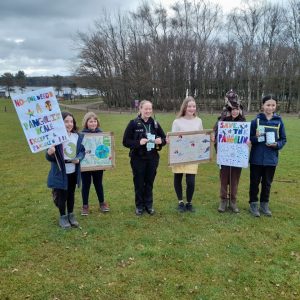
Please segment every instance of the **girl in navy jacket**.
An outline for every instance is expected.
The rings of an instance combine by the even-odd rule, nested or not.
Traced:
[[[69,138],[69,140],[61,144],[49,148],[46,153],[46,159],[51,162],[51,168],[48,177],[48,187],[52,189],[53,199],[55,204],[58,208],[60,213],[59,225],[63,228],[78,227],[79,225],[75,218],[73,211],[74,207],[74,196],[76,185],[80,186],[80,161],[85,157],[85,150],[82,144],[83,136],[77,133],[77,129],[76,122],[72,114],[68,112],[62,112],[62,115]],[[66,205],[67,207],[67,215],[66,212]]]
[[[251,123],[250,138],[252,145],[250,156],[250,188],[249,195],[250,211],[253,216],[259,217],[261,212],[262,213],[267,216],[271,216],[272,214],[269,208],[269,197],[272,183],[278,161],[279,150],[283,148],[286,143],[286,136],[283,122],[280,116],[275,113],[277,101],[269,95],[262,98],[263,106],[263,112],[257,115],[257,116]],[[259,185],[261,182],[260,205],[260,211],[258,208],[258,201]]]

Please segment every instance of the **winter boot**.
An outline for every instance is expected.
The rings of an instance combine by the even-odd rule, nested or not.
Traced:
[[[227,207],[227,203],[228,203],[227,199],[221,199],[220,204],[218,208],[218,211],[221,213],[225,212],[225,211]]]
[[[272,215],[272,213],[269,208],[268,203],[269,202],[260,202],[260,209],[261,213],[267,216],[271,217]]]
[[[69,213],[68,216],[69,221],[72,227],[79,227],[79,224],[75,218],[75,217],[74,213]]]
[[[258,208],[258,202],[250,202],[250,206],[249,210],[252,215],[256,217],[260,217],[260,214]]]
[[[60,216],[59,222],[59,226],[64,229],[68,229],[71,228],[71,224],[70,223],[67,215],[64,215]]]
[[[240,211],[237,206],[236,201],[232,201],[232,199],[229,204],[229,208],[235,213],[239,213]]]

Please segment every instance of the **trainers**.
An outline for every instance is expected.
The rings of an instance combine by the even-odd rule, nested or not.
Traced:
[[[155,214],[155,210],[153,208],[149,208],[145,207],[146,212],[150,215],[154,215]]]
[[[71,224],[70,223],[67,215],[64,215],[60,216],[59,222],[59,226],[64,229],[68,229],[71,228]]]
[[[192,204],[188,202],[187,204],[186,202],[186,207],[185,205],[186,211],[192,212],[195,212],[195,209],[194,209]]]
[[[181,213],[185,212],[186,210],[186,206],[185,208],[184,202],[180,202],[178,205],[177,210]]]
[[[76,219],[74,213],[69,213],[68,215],[69,223],[70,223],[72,227],[79,227],[79,224]]]
[[[89,206],[88,205],[84,205],[82,206],[81,215],[83,216],[87,216],[89,213]]]
[[[143,213],[143,209],[139,208],[136,208],[135,213],[137,216],[141,216]]]
[[[102,203],[100,203],[100,211],[103,212],[109,212],[110,210],[108,203],[104,202]]]

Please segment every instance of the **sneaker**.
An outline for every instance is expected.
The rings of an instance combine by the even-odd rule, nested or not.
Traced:
[[[102,203],[100,203],[100,211],[103,212],[109,212],[110,210],[108,203],[104,202]]]
[[[177,210],[181,213],[185,212],[186,210],[186,206],[185,208],[184,202],[180,202],[178,205]]]
[[[186,202],[186,207],[185,205],[186,211],[192,212],[196,212],[195,211],[192,204],[188,202],[187,204]]]
[[[136,208],[135,213],[137,216],[141,216],[143,213],[143,209],[139,208]]]
[[[154,215],[155,214],[155,210],[153,208],[149,208],[145,207],[146,212],[150,215]]]
[[[82,208],[81,215],[83,216],[87,216],[89,213],[89,206],[87,205],[83,205]]]

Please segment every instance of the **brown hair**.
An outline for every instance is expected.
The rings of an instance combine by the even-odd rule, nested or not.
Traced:
[[[193,102],[192,101],[196,103],[195,99],[191,96],[187,96],[189,97],[186,97],[183,101],[179,112],[177,116],[177,118],[179,118],[185,116],[187,108],[189,102]],[[194,114],[194,117],[196,117],[196,111]]]
[[[82,125],[84,129],[88,129],[87,122],[92,118],[93,118],[97,121],[97,125],[98,129],[100,127],[100,123],[97,116],[94,112],[87,112],[84,116],[82,121]]]
[[[73,120],[73,127],[71,131],[72,133],[76,133],[78,132],[78,128],[74,117],[70,112],[65,111],[61,112],[62,114],[63,121],[66,117],[71,116]]]

